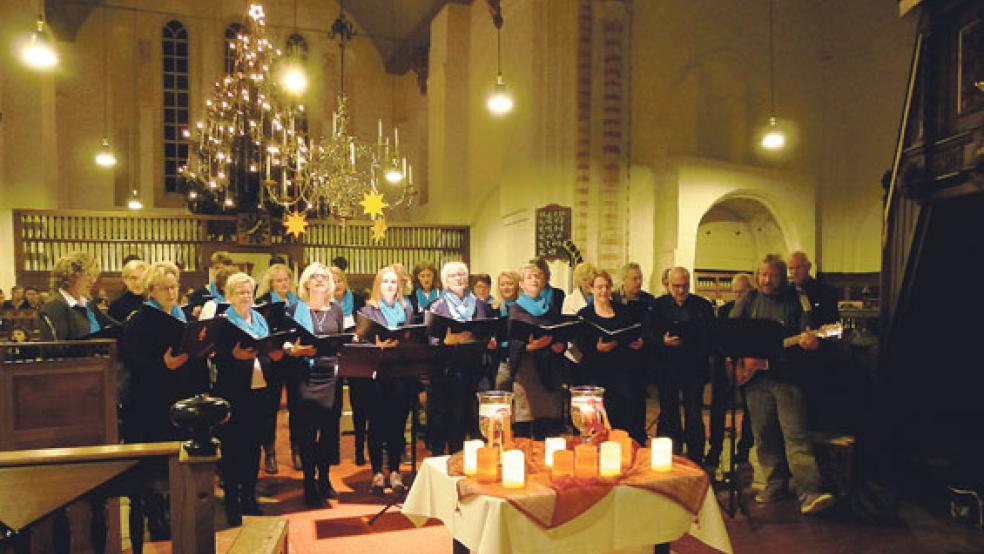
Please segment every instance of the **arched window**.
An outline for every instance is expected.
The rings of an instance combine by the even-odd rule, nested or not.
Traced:
[[[188,143],[183,135],[183,130],[188,129],[189,117],[189,45],[187,29],[178,21],[172,20],[163,27],[162,33],[164,144],[164,186],[166,192],[180,192],[178,185],[179,181],[178,168],[187,163],[188,155]]]
[[[233,47],[236,43],[237,35],[243,31],[242,25],[238,23],[231,23],[226,29],[224,35],[224,68],[226,74],[231,74],[234,68],[235,55],[235,51]]]
[[[288,37],[286,45],[285,53],[287,57],[295,59],[301,62],[306,61],[308,50],[306,42],[302,36],[296,33],[294,33]]]

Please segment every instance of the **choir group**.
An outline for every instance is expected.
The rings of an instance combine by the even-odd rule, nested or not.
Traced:
[[[179,399],[206,392],[230,401],[232,417],[219,431],[222,443],[221,478],[228,523],[238,525],[243,514],[260,514],[255,492],[262,459],[266,473],[276,473],[275,432],[282,391],[286,388],[293,464],[302,471],[305,504],[319,508],[337,496],[330,479],[330,467],[338,463],[343,380],[348,383],[353,415],[356,465],[372,464],[372,492],[401,494],[407,488],[399,468],[406,452],[406,423],[421,392],[426,391],[426,446],[433,455],[457,452],[467,437],[480,437],[475,392],[490,389],[513,391],[514,435],[540,438],[567,432],[565,392],[570,385],[602,385],[611,426],[627,430],[641,445],[647,441],[646,398],[649,385],[658,385],[660,409],[657,431],[693,460],[714,467],[718,463],[723,435],[725,384],[717,382],[725,361],[715,354],[712,325],[716,317],[736,317],[733,302],[717,312],[710,302],[690,292],[690,272],[678,266],[663,273],[664,294],[657,297],[642,290],[643,274],[638,263],[623,266],[617,283],[609,273],[582,262],[574,270],[574,289],[568,294],[550,285],[550,268],[542,258],[492,277],[470,275],[464,262],[448,262],[439,269],[425,262],[408,272],[397,263],[379,269],[365,298],[349,288],[343,267],[312,262],[297,277],[286,263],[271,263],[258,283],[237,268],[228,253],[218,252],[210,259],[210,281],[181,304],[180,269],[170,262],[128,261],[121,275],[126,289],[103,313],[89,298],[100,268],[89,254],[76,253],[59,260],[53,269],[51,298],[38,308],[41,340],[75,340],[113,329],[119,340],[121,437],[126,442],[162,441],[180,438],[169,420],[169,407]],[[424,380],[378,371],[371,377],[339,377],[339,365],[345,366],[343,343],[353,340],[393,349],[412,335],[365,334],[362,319],[391,330],[427,326],[429,347],[440,351]],[[753,434],[766,450],[768,487],[760,502],[781,496],[790,473],[809,482],[815,468],[794,429],[782,429],[788,436],[776,444],[777,416],[765,414],[758,420],[752,405],[738,455],[746,458]],[[741,309],[748,317],[750,300],[771,299],[792,307],[790,330],[799,333],[804,311],[769,289],[769,278],[785,287],[785,264],[778,257],[764,259],[755,276],[741,275],[733,280]],[[180,348],[173,335],[162,331],[162,316],[173,323],[218,320],[245,333],[233,343],[214,342],[206,355]],[[702,413],[704,384],[716,382],[711,421],[711,446],[706,456]],[[768,377],[761,377],[750,394],[775,396],[757,401],[779,403],[779,412],[790,409]],[[802,503],[804,514],[827,502],[813,482]],[[479,322],[500,319],[500,326],[462,327],[446,324],[436,334],[434,321]],[[143,498],[149,517],[163,510],[162,498]],[[346,337],[329,350],[313,343],[325,336]],[[816,338],[807,336],[799,344],[805,350],[815,349]],[[576,333],[562,332],[562,323],[579,321]],[[781,459],[784,445],[790,462]]]

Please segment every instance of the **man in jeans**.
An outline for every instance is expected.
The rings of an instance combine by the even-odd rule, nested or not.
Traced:
[[[745,358],[744,364],[762,368],[744,386],[759,461],[768,486],[754,497],[759,504],[780,500],[788,495],[787,480],[792,476],[798,489],[801,514],[816,514],[834,505],[834,496],[822,490],[821,478],[808,435],[807,420],[804,397],[800,384],[802,377],[798,372],[808,351],[815,351],[819,345],[816,335],[809,331],[808,321],[796,290],[788,285],[786,264],[779,255],[769,254],[761,261],[756,272],[757,289],[749,292],[737,301],[729,318],[766,319],[781,322],[789,337],[806,330],[800,337],[798,345],[785,350],[781,356],[766,360]]]

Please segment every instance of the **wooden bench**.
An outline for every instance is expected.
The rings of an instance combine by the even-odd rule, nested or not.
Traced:
[[[245,516],[243,520],[242,528],[226,554],[288,554],[288,522],[285,518],[265,516]]]

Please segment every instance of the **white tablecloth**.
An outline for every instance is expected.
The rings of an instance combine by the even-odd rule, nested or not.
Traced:
[[[726,528],[713,492],[709,491],[696,519],[679,504],[659,494],[629,486],[617,486],[599,502],[573,520],[552,529],[543,529],[503,499],[481,495],[458,502],[455,482],[462,477],[452,477],[447,474],[447,456],[425,459],[401,511],[417,526],[423,525],[431,517],[443,522],[455,539],[479,554],[514,554],[581,553],[590,554],[637,549],[641,552],[652,552],[652,545],[671,542],[688,533],[702,542],[722,552],[731,554],[732,550]]]

